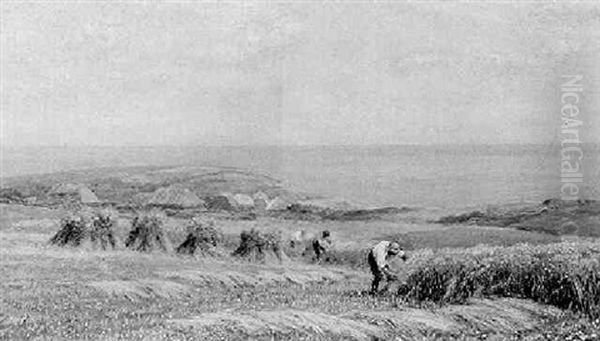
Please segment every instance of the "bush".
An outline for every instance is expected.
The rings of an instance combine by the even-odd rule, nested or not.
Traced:
[[[473,296],[498,296],[528,298],[540,302],[583,313],[589,317],[596,318],[600,316],[600,241],[576,243],[560,243],[542,246],[521,245],[510,247],[482,247],[455,251],[447,250],[438,252],[422,251],[420,255],[414,255],[413,259],[417,259],[398,293],[410,299],[421,301],[433,301],[443,303],[461,303]]]

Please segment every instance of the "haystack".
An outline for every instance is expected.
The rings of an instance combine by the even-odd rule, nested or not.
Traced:
[[[82,211],[63,218],[61,222],[61,229],[51,238],[50,242],[55,245],[62,246],[70,246],[79,247],[88,244],[95,249],[99,247],[104,250],[109,247],[113,249],[116,247],[116,243],[114,231],[114,227],[116,224],[116,217],[114,213],[106,210],[93,212],[89,211]]]
[[[214,254],[215,249],[223,239],[223,234],[219,229],[215,228],[213,220],[205,221],[198,219],[192,219],[187,228],[189,232],[186,240],[176,249],[177,253],[190,255],[199,254]]]
[[[124,246],[133,250],[147,252],[157,250],[167,251],[170,247],[170,243],[166,235],[163,230],[165,216],[157,211],[153,211],[137,215],[132,222],[132,229]]]
[[[241,239],[239,247],[232,254],[254,262],[263,262],[276,261],[281,262],[287,259],[287,257],[283,251],[281,234],[276,232],[262,232],[252,229],[249,231],[243,231],[241,234]]]
[[[198,196],[188,189],[180,186],[171,186],[160,188],[153,193],[149,198],[145,204],[149,205],[179,208],[187,208],[204,207],[205,202],[198,197]]]

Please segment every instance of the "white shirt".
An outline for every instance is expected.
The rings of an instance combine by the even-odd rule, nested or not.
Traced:
[[[379,268],[381,269],[388,265],[387,259],[388,253],[388,248],[391,243],[392,242],[386,241],[382,241],[375,245],[372,249],[372,253],[374,257],[376,263]]]

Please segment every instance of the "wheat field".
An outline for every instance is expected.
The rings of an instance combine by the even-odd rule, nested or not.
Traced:
[[[399,265],[405,285],[396,285],[386,294],[371,296],[365,292],[371,278],[360,260],[365,251],[356,247],[366,242],[341,238],[340,245],[348,257],[321,265],[308,264],[305,260],[292,258],[282,263],[259,264],[232,257],[227,252],[210,257],[178,255],[174,252],[134,252],[120,244],[113,250],[52,246],[49,241],[61,222],[56,211],[3,205],[2,233],[0,237],[2,308],[0,336],[4,339],[175,339],[187,340],[226,339],[447,339],[474,339],[505,338],[537,340],[543,337],[559,340],[566,335],[584,335],[591,340],[597,328],[597,275],[597,256],[600,248],[597,241],[582,243],[557,243],[550,239],[541,244],[537,235],[530,235],[532,244],[512,246],[480,246],[472,248],[413,249],[408,263]],[[561,264],[555,269],[566,269],[583,281],[579,287],[573,282],[557,282],[555,277],[533,272],[539,290],[529,295],[513,291],[516,282],[532,269],[542,270],[542,265],[528,260],[542,258],[549,264]],[[175,243],[185,239],[185,231],[172,220],[166,232]],[[574,284],[547,300],[541,299],[544,290],[556,292],[554,284]],[[122,216],[117,231],[118,240],[125,240],[128,218]],[[248,225],[234,226],[236,222],[224,221],[225,232],[238,231]],[[556,299],[564,296],[574,304],[566,306]],[[474,268],[479,269],[476,276],[468,277]],[[262,226],[272,230],[271,222]],[[464,235],[464,228],[455,232]],[[405,233],[415,233],[410,227]],[[498,232],[494,240],[504,235]]]

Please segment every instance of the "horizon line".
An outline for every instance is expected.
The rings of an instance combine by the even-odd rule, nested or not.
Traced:
[[[59,148],[63,149],[76,148],[197,148],[201,147],[210,148],[233,148],[256,147],[268,148],[277,147],[368,147],[391,146],[418,146],[420,147],[441,146],[523,146],[527,145],[536,146],[544,145],[544,146],[560,144],[559,140],[549,142],[525,142],[489,143],[383,143],[361,144],[250,144],[228,145],[192,144],[166,144],[144,145],[49,145],[0,145],[0,149],[37,148]],[[595,144],[600,144],[600,141],[584,142],[579,143],[582,145]]]

